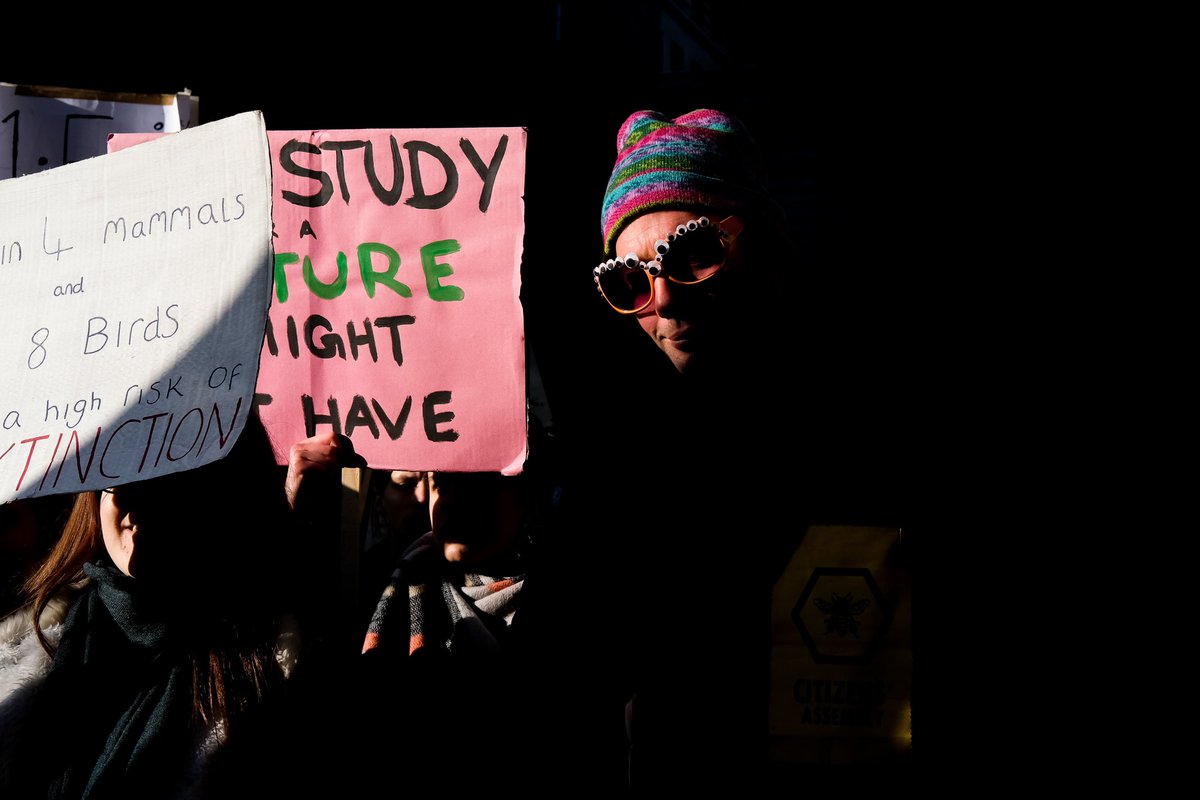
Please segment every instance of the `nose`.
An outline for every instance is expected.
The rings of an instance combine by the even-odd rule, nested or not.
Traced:
[[[673,316],[676,300],[673,296],[669,281],[661,276],[653,277],[654,285],[654,308],[657,315],[662,318],[670,318]]]

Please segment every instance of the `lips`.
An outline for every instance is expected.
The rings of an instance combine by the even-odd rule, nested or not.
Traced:
[[[677,349],[686,351],[691,349],[695,343],[695,339],[693,334],[690,330],[677,331],[668,336],[662,337],[662,340]]]

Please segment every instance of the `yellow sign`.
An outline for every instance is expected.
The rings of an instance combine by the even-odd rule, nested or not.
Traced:
[[[783,763],[845,764],[888,761],[907,754],[911,748],[911,576],[899,530],[873,527],[817,526],[809,528],[773,590],[772,609],[771,702],[769,720],[771,761]]]

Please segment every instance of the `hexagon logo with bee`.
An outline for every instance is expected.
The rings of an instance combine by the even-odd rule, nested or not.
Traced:
[[[869,570],[865,568],[815,568],[790,615],[816,663],[845,664],[865,664],[886,634],[892,618],[892,611]]]

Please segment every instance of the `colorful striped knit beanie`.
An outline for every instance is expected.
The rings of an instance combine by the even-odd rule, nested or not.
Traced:
[[[767,198],[758,148],[742,124],[736,119],[716,110],[699,109],[673,119],[654,111],[638,111],[631,115],[619,129],[617,140],[618,156],[602,203],[601,224],[606,257],[614,257],[615,242],[622,229],[637,216],[651,211],[674,210],[692,210],[718,213],[757,208],[772,213],[777,206]]]

